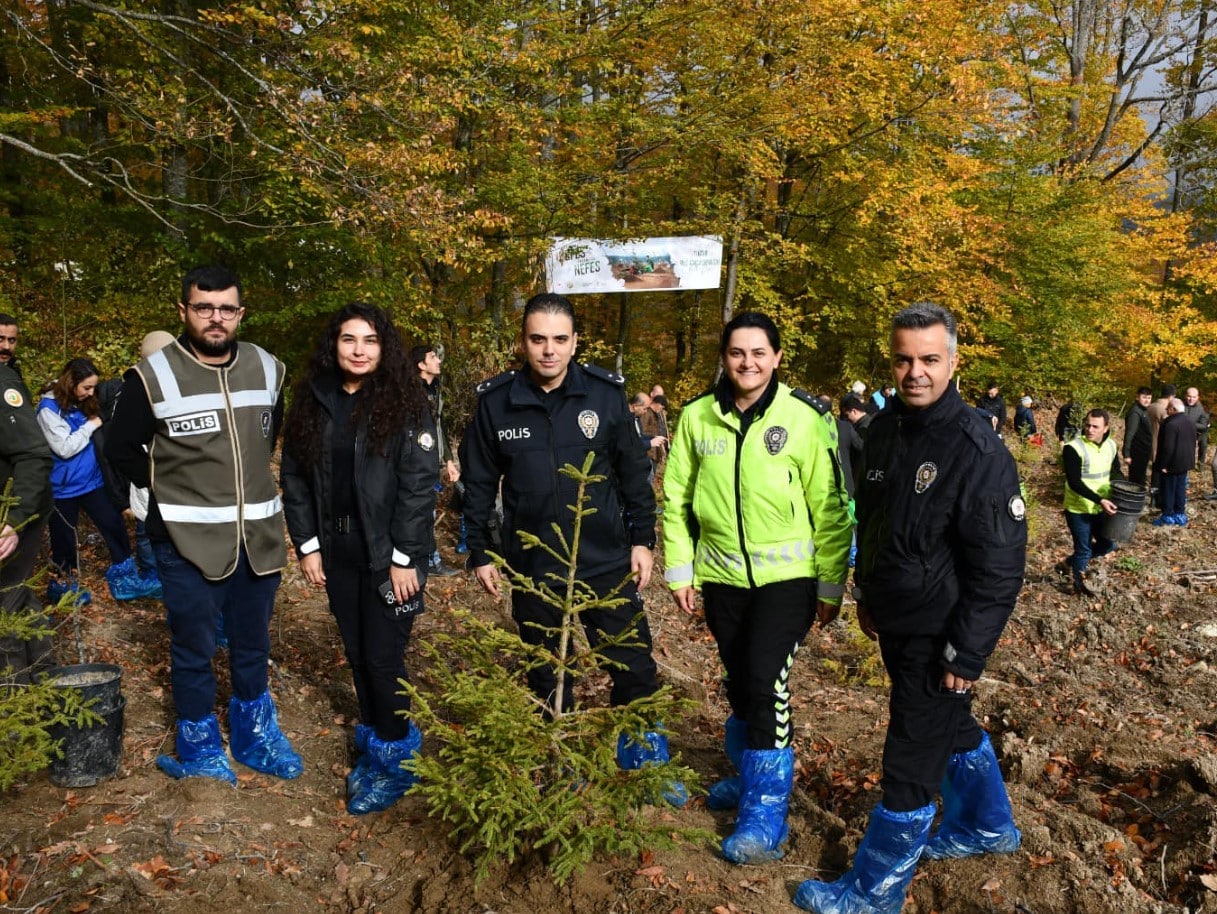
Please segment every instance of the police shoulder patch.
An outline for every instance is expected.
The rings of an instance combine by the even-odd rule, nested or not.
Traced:
[[[1021,495],[1013,495],[1008,502],[1007,509],[1009,514],[1012,519],[1018,522],[1024,521],[1026,516],[1026,505]]]
[[[10,407],[17,408],[21,407],[24,403],[24,398],[20,390],[16,388],[9,388],[4,391],[4,400]]]
[[[615,373],[594,364],[584,363],[580,363],[582,368],[589,374],[594,377],[608,382],[619,387],[623,387],[625,383],[625,378],[621,375]]]
[[[791,389],[792,396],[810,406],[822,415],[828,414],[831,409],[831,404],[820,398],[813,395],[807,391],[800,388]]]
[[[480,396],[509,382],[514,378],[517,373],[514,369],[489,378],[476,386],[476,393]]]

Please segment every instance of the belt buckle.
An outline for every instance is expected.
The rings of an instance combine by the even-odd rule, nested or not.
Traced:
[[[335,518],[335,527],[336,533],[343,535],[351,533],[351,517],[348,515]]]

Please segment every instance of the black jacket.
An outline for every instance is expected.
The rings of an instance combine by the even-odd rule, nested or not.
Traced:
[[[18,373],[0,362],[0,474],[0,487],[12,479],[11,496],[18,500],[8,512],[8,523],[15,528],[36,514],[43,519],[48,518],[52,505],[52,491],[50,483],[52,456],[46,439],[35,417],[35,410],[29,392]]]
[[[1184,413],[1177,413],[1166,418],[1160,427],[1158,446],[1154,461],[1154,469],[1169,474],[1180,474],[1188,472],[1195,467],[1196,455],[1197,429],[1194,421]]]
[[[1151,454],[1153,442],[1152,429],[1146,408],[1135,401],[1127,412],[1125,419],[1125,428],[1121,452],[1124,457],[1131,457],[1135,452],[1147,459]]]
[[[1002,396],[990,397],[987,394],[982,396],[977,400],[976,407],[984,410],[998,419],[998,423],[996,427],[996,431],[1001,432],[1007,421],[1006,405]]]
[[[424,411],[420,428],[402,429],[390,444],[388,456],[368,452],[365,427],[356,431],[355,452],[356,501],[371,571],[387,571],[392,563],[425,568],[434,547],[434,524],[437,441],[434,424],[428,411]],[[329,563],[334,529],[331,456],[334,431],[333,422],[328,420],[323,429],[318,458],[309,472],[302,469],[292,454],[291,441],[284,444],[281,468],[281,482],[288,533],[299,555],[314,551],[311,547],[301,552],[316,537],[319,542],[323,565]],[[333,415],[338,379],[328,378],[313,382],[310,390],[329,417]]]
[[[962,401],[953,382],[941,398],[925,410],[909,411],[901,400],[875,417],[866,440],[864,473],[857,493],[858,553],[855,574],[862,602],[882,635],[899,636],[917,635],[946,636],[945,669],[971,680],[978,679],[1015,605],[1023,580],[1026,543],[1025,509],[1013,458],[987,424]]]
[[[559,555],[566,553],[552,527],[556,522],[569,544],[572,535],[577,483],[559,470],[568,464],[581,468],[588,453],[595,453],[591,472],[607,478],[586,488],[593,513],[583,518],[577,561],[577,576],[586,581],[616,573],[623,577],[629,571],[631,545],[654,546],[655,498],[649,479],[650,464],[625,399],[622,379],[602,369],[572,363],[561,386],[545,395],[521,372],[507,372],[481,384],[475,418],[463,440],[462,480],[465,485],[464,513],[472,566],[489,564],[490,521],[501,479],[503,512],[503,556],[515,571],[537,578],[550,571],[565,576],[566,568],[542,548],[524,549],[517,530],[535,534]]]

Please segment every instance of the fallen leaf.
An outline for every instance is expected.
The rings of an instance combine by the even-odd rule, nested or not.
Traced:
[[[1217,874],[1204,874],[1199,877],[1203,886],[1210,891],[1217,892]]]
[[[664,874],[665,868],[661,865],[656,865],[636,870],[636,875],[649,877],[660,876]]]
[[[1001,880],[992,877],[981,886],[981,891],[988,893],[991,893],[999,889],[1001,885]]]
[[[315,823],[312,815],[310,814],[300,819],[288,819],[287,823],[294,826],[306,828],[314,827]]]

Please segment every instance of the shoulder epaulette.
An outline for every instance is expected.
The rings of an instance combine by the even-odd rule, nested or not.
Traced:
[[[517,375],[517,370],[510,370],[490,378],[477,385],[476,389],[476,393],[480,396],[509,382]]]
[[[591,364],[580,363],[582,368],[589,374],[597,378],[608,382],[620,387],[624,387],[625,381],[624,377],[601,367],[597,365]]]
[[[965,413],[960,422],[963,432],[982,454],[986,454],[993,450],[996,444],[1000,440],[990,424],[969,407],[965,407]]]
[[[698,401],[714,394],[714,390],[712,389],[703,392],[682,403],[681,407],[682,411],[689,406]]]
[[[799,388],[795,388],[790,391],[792,396],[810,406],[822,415],[828,414],[831,409],[831,404],[824,399],[813,395],[807,391]]]

